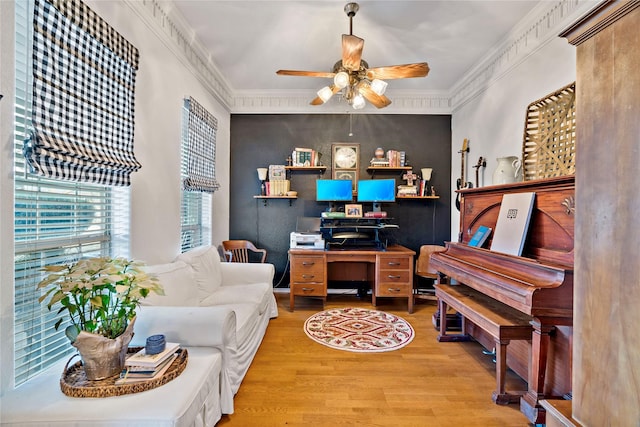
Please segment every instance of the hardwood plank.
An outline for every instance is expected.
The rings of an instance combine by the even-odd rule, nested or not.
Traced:
[[[431,319],[436,307],[434,302],[418,303],[413,314],[407,314],[405,300],[381,299],[377,308],[397,315],[410,322],[416,333],[414,340],[404,348],[392,352],[360,354],[331,349],[311,341],[302,330],[307,317],[323,309],[321,299],[302,298],[293,312],[288,311],[289,293],[276,292],[280,317],[272,320],[259,350],[235,398],[235,414],[224,416],[217,426],[330,426],[343,425],[376,426],[451,426],[455,425],[510,426],[525,426],[529,423],[517,404],[499,406],[492,402],[491,395],[495,388],[495,366],[491,357],[483,354],[479,343],[439,343]],[[372,308],[370,298],[361,299],[353,295],[329,294],[324,309],[352,306]],[[509,389],[526,389],[525,382],[509,370],[506,381]]]

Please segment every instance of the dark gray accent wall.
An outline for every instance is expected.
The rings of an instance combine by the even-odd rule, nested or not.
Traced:
[[[377,147],[405,151],[409,165],[414,166],[414,173],[419,175],[421,167],[433,167],[432,181],[440,200],[400,200],[382,207],[401,227],[390,237],[397,243],[418,251],[421,244],[441,244],[450,237],[451,191],[451,115],[377,115],[353,114],[351,122],[348,114],[306,115],[302,114],[278,115],[231,115],[231,138],[230,239],[249,239],[269,252],[267,261],[276,265],[276,283],[288,272],[287,259],[290,232],[295,230],[297,216],[318,217],[328,207],[327,203],[315,202],[315,180],[319,178],[331,179],[331,144],[335,142],[360,143],[360,179],[372,179],[366,169]],[[252,197],[261,193],[256,169],[274,164],[284,164],[294,147],[312,148],[323,153],[322,163],[328,166],[325,173],[293,171],[290,177],[292,190],[298,191],[298,200],[270,199],[265,207],[262,200]],[[395,178],[398,184],[403,183],[400,172],[376,172],[375,178]],[[285,276],[280,286],[287,286],[289,278]],[[370,206],[365,205],[364,210],[370,210]]]

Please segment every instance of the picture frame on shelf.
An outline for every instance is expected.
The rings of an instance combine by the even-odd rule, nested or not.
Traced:
[[[348,218],[361,218],[362,216],[362,204],[346,204],[345,207],[345,217]]]

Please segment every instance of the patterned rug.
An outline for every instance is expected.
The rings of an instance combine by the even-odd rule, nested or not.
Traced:
[[[329,347],[336,349],[357,352],[380,352],[396,350],[409,344],[414,339],[414,330],[408,322],[397,316],[385,312],[360,308],[341,308],[339,309],[332,309],[317,313],[307,319],[304,325],[304,331],[312,340]]]

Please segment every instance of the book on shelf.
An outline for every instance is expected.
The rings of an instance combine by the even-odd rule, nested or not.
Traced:
[[[175,351],[155,369],[152,371],[138,371],[134,370],[134,367],[125,367],[121,373],[119,378],[115,380],[116,385],[135,383],[148,381],[156,378],[160,378],[169,368],[178,355]]]
[[[417,196],[417,187],[414,185],[399,185],[398,188],[397,196],[400,197],[413,196]]]
[[[266,185],[266,190],[267,196],[284,196],[290,189],[290,180],[273,180],[265,183]]]
[[[520,256],[522,252],[526,238],[534,203],[535,197],[535,192],[518,193],[504,194],[502,200],[490,250],[513,255]]]
[[[492,228],[480,225],[468,243],[469,246],[478,247],[482,247],[491,233],[492,232]]]
[[[180,343],[174,343],[166,342],[165,350],[157,354],[147,355],[144,348],[129,357],[125,360],[125,367],[131,366],[152,368],[154,369],[167,359],[171,357],[180,347]]]
[[[295,147],[292,153],[292,166],[297,167],[301,167],[318,166],[319,158],[318,152],[314,149],[308,148]]]

